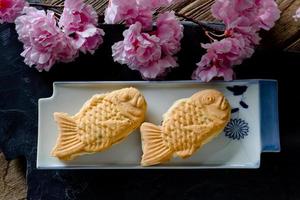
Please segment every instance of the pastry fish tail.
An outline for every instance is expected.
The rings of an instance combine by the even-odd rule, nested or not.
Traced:
[[[166,146],[163,141],[162,135],[162,131],[161,127],[155,125],[150,123],[143,123],[140,129],[141,131],[142,140],[143,146],[143,154],[141,164],[143,166],[149,166],[154,165],[165,162],[171,159],[171,158],[173,154],[169,147]]]
[[[56,145],[53,149],[51,155],[57,157],[62,160],[71,160],[78,153],[82,151],[84,146],[82,142],[80,140],[78,136],[77,125],[74,119],[67,114],[65,113],[54,113],[54,117],[59,127],[59,134]]]

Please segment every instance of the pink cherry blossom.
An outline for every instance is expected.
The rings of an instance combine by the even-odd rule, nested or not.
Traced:
[[[109,2],[108,6],[105,11],[105,19],[104,19],[107,24],[115,24],[120,22],[123,20],[127,21],[126,20],[133,14],[136,15],[136,13],[138,13],[137,3],[136,0],[125,0],[127,1],[119,0],[109,0]]]
[[[212,7],[212,13],[214,17],[220,20],[224,21],[225,25],[226,25],[227,29],[236,29],[242,32],[246,32],[250,29],[257,32],[261,28],[268,30],[274,26],[274,22],[279,19],[280,15],[280,11],[275,1],[273,0],[217,0]]]
[[[147,5],[140,3],[136,0],[110,0],[107,8],[105,12],[105,22],[109,24],[113,24],[118,23],[122,21],[125,21],[128,26],[137,22],[141,23],[143,28],[146,29],[150,29],[152,26],[152,15],[153,13],[152,8],[147,6]]]
[[[192,76],[195,79],[199,79],[203,81],[209,81],[215,77],[222,77],[226,80],[231,80],[233,77],[233,72],[232,67],[241,64],[244,59],[251,57],[254,52],[255,45],[259,44],[260,39],[259,34],[260,29],[270,30],[274,25],[276,20],[278,20],[280,16],[280,11],[275,1],[273,0],[217,0],[212,7],[212,13],[215,18],[223,21],[226,27],[224,35],[225,38],[219,41],[215,40],[213,43],[201,45],[207,50],[207,53],[203,56],[201,60],[197,65],[198,67]]]
[[[99,45],[101,45],[103,42],[103,38],[101,37],[105,34],[103,30],[99,28],[97,28],[93,26],[89,27],[87,25],[87,29],[85,31],[81,32],[77,32],[78,36],[82,38],[85,38],[84,43],[81,45],[80,50],[84,53],[88,52],[92,54],[94,54],[95,50],[98,49]]]
[[[231,61],[227,64],[234,65],[236,65],[241,64],[244,59],[251,57],[254,52],[254,45],[250,44],[252,43],[240,34],[237,34],[233,36],[235,37],[230,37],[220,40],[221,41],[216,41],[212,43],[204,44],[201,46],[206,49],[207,49],[208,53],[218,54],[218,58],[222,57],[226,60]]]
[[[218,19],[223,21],[228,29],[238,28],[243,29],[244,29],[244,27],[248,28],[255,19],[257,15],[257,10],[254,9],[255,3],[255,1],[243,0],[216,0],[216,1],[213,5],[211,10],[214,17]]]
[[[169,12],[159,15],[156,24],[156,29],[153,28],[153,13],[158,7],[165,6],[180,0],[110,0],[108,7],[105,12],[105,22],[114,24],[124,21],[130,27],[123,32],[124,40],[116,43],[113,45],[112,50],[114,61],[119,63],[128,65],[129,68],[133,70],[138,70],[144,79],[153,79],[164,74],[168,68],[176,67],[177,65],[176,58],[172,56],[180,50],[180,42],[183,36],[183,27],[176,18],[173,12]]]
[[[180,51],[181,46],[180,42],[183,37],[183,25],[177,20],[175,15],[173,11],[171,12],[167,12],[159,15],[157,21],[157,34],[156,34],[160,39],[161,47],[165,54],[171,55],[175,54]]]
[[[207,52],[203,57],[202,55],[201,61],[197,64],[198,68],[194,71],[192,75],[192,79],[195,79],[200,80],[204,82],[208,82],[212,80],[215,77],[223,77],[225,81],[229,81],[233,79],[233,70],[230,61],[228,60],[222,55],[212,51]]]
[[[296,20],[294,21],[298,21],[300,18],[300,8],[298,8],[294,16],[292,17]]]
[[[159,76],[163,76],[168,68],[173,68],[178,66],[178,65],[175,58],[171,56],[167,55],[156,61],[149,63],[149,65],[143,65],[138,69],[141,73],[143,78],[146,79],[154,79],[158,77]]]
[[[241,64],[244,59],[251,57],[254,52],[254,47],[248,39],[239,34],[233,37],[229,37],[215,42],[201,45],[203,48],[207,49],[207,53],[203,56],[201,60],[197,65],[198,67],[191,78],[198,79],[205,81],[210,81],[214,77],[224,77],[225,81],[232,80],[233,74],[232,66]]]
[[[269,30],[275,25],[275,21],[277,21],[280,17],[280,11],[278,8],[278,6],[274,0],[259,0],[257,5],[259,8],[257,19],[259,24],[258,27],[261,28],[265,30]]]
[[[7,22],[11,23],[19,16],[20,16],[24,7],[28,5],[26,1],[24,0],[0,0],[0,24],[4,23],[2,22]]]
[[[27,65],[32,66],[34,65],[39,71],[49,71],[56,61],[69,62],[73,60],[77,55],[77,50],[71,46],[69,38],[65,36],[57,26],[53,11],[50,11],[47,12],[30,7],[24,9],[24,15],[20,16],[15,20],[16,26],[16,30],[19,36],[19,40],[24,43],[24,50],[21,54],[25,59],[24,61]]]
[[[72,43],[72,39],[64,34],[63,33],[63,38],[57,45],[57,49],[59,50],[57,54],[57,61],[60,62],[67,63],[72,62],[79,56],[79,52],[78,49],[74,48],[74,46]]]
[[[209,49],[207,53],[206,54],[202,56],[201,61],[197,64],[198,68],[194,71],[192,75],[192,79],[195,79],[200,80],[204,82],[208,82],[212,80],[215,77],[222,77],[225,79],[224,80],[228,81],[233,79],[233,72],[232,68],[231,63],[223,53],[227,53],[231,50],[231,46],[230,42],[226,41],[223,41],[224,45],[225,45],[223,50],[222,48],[219,52],[215,52],[218,50],[213,49]],[[216,43],[215,43],[216,47],[221,45]]]
[[[204,82],[208,82],[212,80],[213,78],[218,77],[223,77],[225,81],[229,81],[233,79],[234,73],[232,68],[228,67],[219,67],[215,66],[209,67],[200,67],[200,65],[194,73],[193,72],[192,78],[200,80]]]
[[[68,35],[72,39],[71,41],[75,48],[79,49],[84,53],[89,52],[93,54],[95,51],[103,41],[104,31],[97,27],[98,20],[98,16],[96,12],[91,5],[87,5],[81,0],[66,0],[64,6],[65,6],[61,17],[59,21],[59,26],[63,29],[64,33]]]
[[[124,40],[117,43],[112,47],[114,60],[119,62],[122,64],[128,64],[130,68],[134,69],[138,69],[141,65],[146,65],[152,62],[160,59],[162,54],[161,49],[159,42],[159,38],[154,35],[150,35],[147,33],[142,33],[142,25],[138,22],[129,27],[129,29],[123,32]]]
[[[118,62],[122,64],[127,64],[130,69],[140,71],[143,77],[152,79],[164,73],[167,68],[177,66],[176,59],[168,55],[164,56],[160,44],[160,39],[155,35],[151,35],[147,33],[142,33],[142,27],[141,23],[137,22],[130,26],[128,30],[124,31],[124,40],[117,43],[113,45],[112,49],[114,61]]]
[[[163,6],[167,6],[173,3],[178,2],[183,0],[110,0],[107,8],[105,12],[105,22],[109,24],[113,24],[118,23],[122,21],[126,21],[125,22],[128,26],[137,22],[141,22],[143,29],[150,30],[152,26],[153,16],[152,16],[154,11],[158,8]]]

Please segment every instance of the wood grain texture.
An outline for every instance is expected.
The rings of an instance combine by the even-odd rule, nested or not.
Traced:
[[[25,200],[26,198],[26,190],[25,175],[21,164],[19,160],[6,161],[4,157],[3,153],[0,152],[0,200]]]

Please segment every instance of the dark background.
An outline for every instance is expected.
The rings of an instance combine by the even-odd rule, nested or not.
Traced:
[[[123,26],[105,26],[104,29],[106,33],[104,45],[93,55],[82,55],[75,62],[68,64],[57,64],[48,72],[40,73],[24,64],[21,56],[22,44],[17,41],[17,36],[12,25],[0,25],[0,148],[8,159],[22,158],[26,167],[28,190],[28,199],[48,199],[52,200],[61,199],[151,199],[160,200],[171,199],[175,200],[228,199],[300,199],[300,173],[298,161],[300,152],[300,135],[299,131],[300,117],[299,75],[300,61],[299,54],[288,53],[277,49],[260,47],[252,58],[247,60],[236,69],[238,79],[277,79],[279,83],[279,93],[280,127],[282,151],[278,153],[262,154],[260,169],[246,170],[146,170],[71,170],[67,171],[41,170],[36,170],[37,119],[38,99],[51,96],[52,92],[52,82],[57,81],[88,81],[141,80],[138,73],[113,62],[111,56],[111,45],[122,38]],[[180,66],[169,73],[165,80],[188,80],[197,63],[204,52],[199,46],[200,42],[205,42],[206,38],[200,28],[193,26],[185,26],[185,36],[182,43],[182,51],[178,54]],[[265,42],[271,44],[272,42],[265,38]]]

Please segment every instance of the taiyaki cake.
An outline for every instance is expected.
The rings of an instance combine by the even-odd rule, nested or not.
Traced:
[[[136,88],[124,88],[110,93],[94,95],[91,99],[87,101],[76,115],[70,116],[66,113],[54,113],[54,118],[58,125],[59,129],[59,135],[55,147],[53,148],[52,155],[62,160],[71,160],[80,155],[93,153],[102,151],[107,149],[114,144],[119,142],[130,134],[135,129],[139,127],[144,120],[147,105],[144,97]]]
[[[222,93],[216,90],[208,89],[196,93],[189,98],[177,100],[173,105],[164,115],[162,125],[158,126],[150,123],[143,123],[141,127],[142,147],[143,152],[141,164],[143,166],[147,166],[159,164],[168,161],[174,156],[178,156],[182,158],[188,158],[198,149],[222,132],[230,118],[231,110],[229,103]]]

